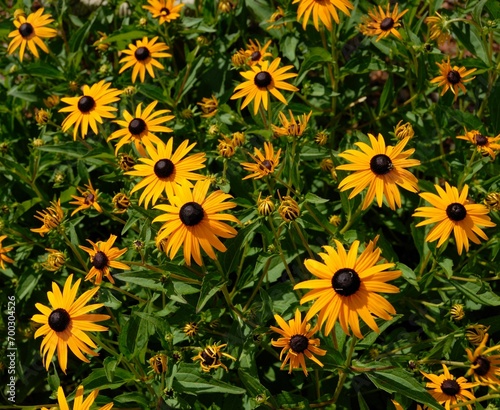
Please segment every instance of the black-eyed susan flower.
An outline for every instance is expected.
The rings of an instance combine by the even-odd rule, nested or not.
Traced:
[[[329,222],[333,225],[337,227],[340,226],[342,219],[340,215],[333,215],[329,218]]]
[[[240,84],[235,87],[235,93],[230,99],[245,98],[241,106],[241,109],[245,108],[252,100],[254,103],[254,116],[258,112],[261,102],[265,110],[268,110],[269,100],[269,92],[282,103],[287,105],[287,101],[283,95],[279,90],[298,91],[298,88],[285,82],[285,80],[296,77],[299,74],[291,73],[285,73],[294,66],[291,65],[279,68],[278,67],[282,59],[276,58],[270,65],[268,60],[262,61],[261,65],[250,66],[251,70],[240,73],[247,81]]]
[[[290,119],[289,120],[283,112],[279,112],[279,118],[281,123],[281,127],[276,126],[272,125],[273,134],[277,137],[287,136],[294,137],[301,137],[306,129],[309,120],[312,114],[312,110],[307,114],[303,114],[295,118],[291,110],[289,110]]]
[[[83,139],[87,135],[89,126],[95,134],[98,134],[97,123],[103,124],[102,118],[115,118],[113,111],[117,111],[117,108],[109,105],[110,104],[119,101],[120,90],[114,88],[110,88],[111,83],[107,83],[103,80],[89,87],[87,84],[82,87],[83,96],[79,97],[67,97],[60,99],[65,103],[70,105],[59,110],[59,112],[68,112],[70,113],[65,119],[62,124],[62,131],[66,132],[70,127],[74,125],[74,129],[73,136],[75,141],[79,130],[81,127],[81,136]]]
[[[415,152],[415,149],[403,150],[410,139],[401,140],[396,146],[386,146],[383,136],[379,134],[377,139],[373,134],[368,134],[372,147],[362,142],[355,143],[362,151],[347,150],[338,155],[352,163],[336,167],[338,170],[357,171],[340,181],[339,189],[343,191],[354,188],[348,199],[352,198],[368,187],[367,192],[361,209],[366,210],[376,196],[378,206],[382,207],[383,197],[385,197],[391,209],[401,206],[401,199],[398,187],[399,186],[411,192],[417,192],[417,178],[404,168],[420,165],[420,161],[407,158]]]
[[[449,371],[446,365],[443,363],[443,375],[428,374],[422,371],[422,375],[430,381],[426,383],[426,387],[432,389],[428,391],[434,399],[444,406],[446,410],[450,410],[450,406],[464,401],[475,400],[475,395],[469,390],[478,385],[475,383],[470,383],[463,377],[455,378]],[[470,404],[466,405],[469,410],[473,410]]]
[[[397,29],[402,25],[399,22],[402,16],[408,12],[408,9],[398,13],[398,4],[396,3],[392,12],[390,12],[391,3],[388,3],[385,11],[381,6],[375,7],[368,12],[368,16],[364,16],[359,27],[362,34],[369,36],[377,36],[376,42],[387,37],[391,34],[401,40],[403,39]]]
[[[489,348],[485,347],[488,341],[489,336],[486,332],[481,342],[473,352],[471,349],[466,349],[467,355],[471,365],[467,375],[473,375],[474,379],[482,384],[496,387],[500,386],[500,354],[491,355],[490,353],[500,351],[500,344]]]
[[[476,68],[468,70],[465,67],[451,66],[449,55],[446,60],[444,60],[440,63],[436,62],[440,70],[440,75],[432,79],[430,83],[437,83],[437,87],[443,87],[440,95],[443,95],[450,89],[455,96],[455,101],[458,96],[459,87],[466,94],[466,90],[464,83],[468,82],[474,79],[476,77],[466,78],[477,70]]]
[[[492,192],[487,194],[483,202],[490,210],[495,210],[500,211],[500,192]]]
[[[242,179],[246,180],[250,178],[259,179],[271,174],[274,172],[279,163],[281,152],[279,148],[275,155],[274,148],[272,143],[264,142],[264,155],[261,150],[257,148],[254,148],[254,155],[249,154],[251,158],[256,162],[250,163],[245,162],[241,163],[242,166],[246,171],[253,172]]]
[[[83,400],[84,386],[80,385],[77,389],[73,404],[72,410],[89,410],[93,404],[98,395],[99,390],[94,390],[89,394],[85,400]],[[59,409],[64,410],[68,410],[70,409],[62,387],[59,386],[57,394]],[[97,410],[109,410],[113,408],[114,403],[110,403],[103,406]],[[42,407],[42,410],[49,410],[48,408]]]
[[[244,133],[242,132],[236,132],[232,134],[232,142],[235,147],[239,147],[243,145],[245,143],[246,137]]]
[[[193,322],[189,322],[183,327],[183,331],[186,336],[190,337],[194,337],[198,332],[198,326],[197,324]]]
[[[118,164],[121,170],[127,172],[125,171],[129,171],[133,169],[136,163],[135,159],[131,156],[127,154],[119,154],[118,159]]]
[[[329,139],[329,135],[326,131],[322,130],[322,131],[317,132],[314,138],[315,143],[321,146],[323,146],[327,144]]]
[[[168,368],[167,367],[168,359],[166,355],[164,354],[156,354],[156,355],[150,358],[149,360],[150,366],[155,373],[157,374],[161,374],[166,372]]]
[[[170,48],[164,43],[160,42],[156,43],[159,37],[155,37],[150,40],[146,36],[141,40],[137,40],[136,44],[129,44],[129,49],[123,50],[122,53],[128,55],[119,61],[125,65],[120,69],[119,73],[124,72],[127,68],[133,67],[132,76],[132,82],[135,83],[138,74],[139,74],[141,82],[144,82],[146,70],[153,79],[155,76],[153,66],[159,69],[163,70],[164,66],[156,60],[156,58],[167,57],[171,57],[171,54],[164,52]]]
[[[61,207],[59,198],[57,202],[51,201],[51,205],[46,209],[42,211],[37,211],[37,215],[33,216],[43,222],[43,225],[39,228],[35,228],[29,229],[33,232],[39,233],[43,237],[45,233],[47,233],[54,229],[58,227],[62,221],[64,217],[64,213]]]
[[[285,13],[282,8],[278,6],[276,10],[270,17],[267,21],[268,24],[269,22],[269,26],[266,28],[269,30],[273,29],[277,29],[281,27],[285,24],[284,21]]]
[[[223,135],[223,139],[218,140],[219,144],[218,143],[217,149],[219,153],[219,155],[225,158],[229,158],[233,156],[235,153],[236,148],[233,143],[232,139],[229,139],[227,136]]]
[[[227,14],[234,10],[235,9],[237,4],[235,0],[219,0],[218,3],[217,7],[220,12]]]
[[[2,244],[3,240],[7,239],[7,235],[3,235],[1,236],[0,237],[0,267],[1,269],[5,269],[5,262],[10,263],[14,263],[14,260],[13,260],[6,255],[6,253],[11,251],[14,247],[4,247]]]
[[[125,174],[144,178],[139,183],[134,186],[131,193],[144,189],[139,199],[139,205],[144,202],[144,206],[147,210],[149,203],[155,204],[164,191],[171,202],[176,192],[176,188],[181,185],[192,187],[191,181],[200,180],[205,178],[203,175],[193,172],[203,168],[206,158],[204,153],[198,153],[188,156],[187,155],[194,147],[196,143],[189,145],[189,140],[184,140],[177,149],[173,152],[173,137],[171,137],[165,145],[161,140],[156,147],[149,145],[145,146],[149,158],[138,158],[142,163],[134,166],[134,170],[126,172]]]
[[[144,146],[153,144],[161,144],[162,140],[155,135],[154,132],[172,132],[172,129],[163,125],[161,125],[175,118],[173,115],[166,115],[171,111],[166,109],[154,111],[159,101],[153,101],[143,110],[140,102],[135,111],[135,116],[124,110],[122,115],[125,120],[118,120],[112,121],[123,127],[114,132],[108,137],[108,141],[121,138],[115,148],[115,155],[123,145],[133,142],[138,152],[142,155],[146,155]]]
[[[496,151],[500,150],[500,134],[495,137],[489,137],[484,135],[480,132],[476,130],[469,131],[465,130],[465,135],[461,136],[457,136],[457,138],[468,141],[476,147],[478,152],[479,152],[483,155],[488,155],[494,160],[496,156]]]
[[[43,100],[43,101],[46,107],[50,109],[55,107],[56,106],[60,103],[60,97],[57,95],[51,95],[44,99]]]
[[[99,192],[98,190],[94,189],[89,179],[89,183],[85,185],[85,189],[78,187],[77,188],[81,195],[81,196],[70,195],[75,200],[68,203],[79,206],[71,213],[71,217],[72,216],[79,211],[93,207],[100,213],[104,212],[98,202]]]
[[[325,335],[329,335],[337,319],[345,333],[349,335],[349,326],[357,338],[363,338],[359,324],[359,316],[375,332],[380,331],[373,316],[388,320],[392,319],[391,315],[396,313],[393,306],[376,292],[393,293],[399,292],[398,288],[385,282],[398,278],[401,274],[400,270],[387,271],[395,266],[394,262],[377,264],[381,257],[381,252],[379,248],[375,248],[378,237],[372,242],[371,240],[359,257],[357,256],[360,242],[355,240],[347,253],[339,241],[335,240],[337,251],[331,246],[324,246],[325,253],[318,253],[324,263],[311,259],[306,259],[304,263],[308,271],[318,278],[302,282],[296,285],[293,289],[312,289],[300,300],[300,304],[316,299],[306,316],[307,321],[319,312],[318,320],[320,328],[325,324]]]
[[[130,199],[126,194],[122,193],[118,193],[113,197],[112,202],[114,206],[114,211],[112,212],[119,214],[125,213],[130,206],[131,204]]]
[[[64,253],[58,250],[47,248],[45,250],[49,252],[47,256],[46,261],[42,264],[43,268],[49,271],[56,272],[64,266],[66,261],[66,257]]]
[[[407,138],[411,139],[414,135],[414,130],[410,122],[403,123],[403,120],[400,120],[396,126],[394,130],[394,133],[397,139],[400,140]]]
[[[46,125],[50,117],[50,113],[44,109],[35,109],[35,121],[36,121],[38,125]]]
[[[246,50],[243,51],[247,57],[246,63],[250,66],[261,64],[262,61],[267,57],[272,57],[272,54],[267,51],[271,43],[271,39],[262,46],[258,40],[252,41],[254,40],[250,39],[249,44],[246,45]]]
[[[52,290],[46,293],[52,309],[40,303],[35,303],[36,308],[43,314],[35,314],[32,318],[33,322],[43,324],[36,332],[34,337],[44,336],[40,350],[47,371],[56,349],[60,368],[66,375],[68,352],[68,348],[81,360],[88,363],[89,361],[83,353],[93,356],[99,355],[91,349],[97,347],[87,334],[88,331],[106,331],[108,328],[94,323],[109,319],[109,315],[95,314],[88,314],[88,312],[103,307],[102,303],[86,305],[100,288],[96,287],[85,292],[75,301],[81,279],[77,280],[72,287],[73,274],[71,274],[66,280],[62,293],[58,285],[52,281]]]
[[[44,15],[44,8],[40,8],[35,12],[30,14],[27,18],[23,15],[18,15],[14,22],[17,29],[9,33],[8,37],[12,39],[7,50],[9,55],[10,54],[14,53],[17,48],[20,48],[19,54],[19,58],[22,63],[26,47],[28,47],[32,54],[37,58],[39,57],[37,46],[46,53],[50,52],[42,39],[51,38],[56,36],[57,32],[54,28],[45,27],[54,21],[49,13]]]
[[[174,6],[174,0],[148,0],[149,5],[141,7],[151,12],[153,18],[158,18],[160,25],[166,22],[169,23],[174,20],[180,17],[180,13],[185,4],[179,3]]]
[[[260,191],[259,196],[257,202],[257,207],[259,215],[266,216],[271,214],[275,210],[275,206],[274,201],[273,201],[271,196],[268,196],[264,198],[261,198],[262,191],[261,193]]]
[[[228,345],[226,344],[219,345],[217,344],[208,345],[203,349],[197,355],[192,358],[193,361],[200,361],[201,369],[205,372],[209,372],[214,369],[221,367],[228,371],[227,367],[221,360],[222,357],[226,357],[236,361],[236,358],[228,354],[220,351]]]
[[[455,321],[459,321],[463,319],[465,316],[464,306],[462,304],[456,303],[458,304],[454,304],[450,309],[450,315]]]
[[[468,341],[475,346],[476,346],[480,345],[488,331],[490,327],[491,326],[487,326],[480,324],[479,324],[468,325],[465,331],[465,336]]]
[[[303,29],[305,30],[310,17],[312,16],[314,27],[319,31],[319,20],[324,24],[328,31],[332,31],[332,18],[339,25],[339,18],[337,10],[338,9],[348,16],[350,16],[350,11],[355,8],[349,0],[294,0],[292,4],[299,3],[297,21],[303,18]]]
[[[280,199],[280,204],[278,208],[278,212],[282,218],[286,222],[291,222],[298,218],[300,214],[300,209],[298,203],[291,197],[287,195],[281,198]]]
[[[214,96],[216,95],[213,95],[209,98],[203,97],[201,102],[196,103],[201,106],[200,107],[203,112],[202,116],[200,117],[206,118],[210,118],[216,115],[216,114],[218,110],[218,99]]]
[[[231,238],[237,234],[236,230],[222,221],[240,222],[234,215],[220,212],[237,207],[235,202],[223,202],[233,197],[219,190],[207,195],[211,180],[206,179],[197,182],[193,189],[186,185],[179,186],[174,197],[170,199],[172,205],[158,205],[154,208],[166,212],[155,218],[152,222],[164,222],[156,238],[157,244],[164,239],[168,240],[163,247],[170,258],[174,258],[181,246],[183,246],[184,259],[187,265],[191,265],[191,258],[200,266],[203,264],[200,246],[211,259],[217,258],[213,248],[225,253],[227,249],[218,237]]]
[[[86,274],[85,280],[89,280],[95,277],[95,285],[100,285],[104,275],[111,283],[115,283],[114,279],[110,273],[110,268],[129,270],[130,266],[116,260],[118,258],[127,252],[128,248],[120,249],[117,247],[112,247],[117,238],[117,235],[111,235],[106,242],[100,241],[96,243],[88,239],[86,240],[92,245],[92,249],[81,245],[78,246],[90,255],[92,267],[87,275]]]
[[[437,40],[438,45],[441,45],[452,37],[448,25],[446,16],[444,16],[437,12],[436,11],[434,16],[430,16],[424,19],[424,21],[427,25],[429,29],[430,36],[430,40]]]
[[[306,376],[308,375],[307,367],[305,361],[306,357],[322,367],[324,366],[314,355],[323,356],[328,352],[319,348],[320,340],[312,337],[318,330],[318,325],[312,328],[307,319],[302,320],[302,316],[298,308],[296,309],[294,318],[289,320],[288,323],[280,316],[276,314],[273,316],[280,327],[270,326],[271,330],[278,333],[283,336],[277,340],[272,340],[271,343],[274,347],[281,347],[280,360],[283,360],[281,367],[282,370],[289,363],[289,375],[296,368],[300,367]],[[286,352],[285,360],[281,359]]]
[[[446,182],[444,191],[439,185],[435,185],[438,195],[430,193],[422,193],[419,195],[433,206],[431,207],[418,207],[412,216],[430,218],[420,222],[416,226],[418,227],[430,224],[437,223],[430,231],[425,239],[428,243],[440,239],[436,247],[440,247],[450,236],[452,232],[454,233],[458,254],[462,253],[463,247],[467,252],[469,249],[469,239],[476,244],[480,243],[478,236],[486,241],[488,238],[481,228],[484,227],[492,227],[497,225],[490,220],[488,214],[489,210],[485,205],[481,204],[470,203],[467,199],[469,187],[465,184],[460,194],[456,187],[452,187]]]

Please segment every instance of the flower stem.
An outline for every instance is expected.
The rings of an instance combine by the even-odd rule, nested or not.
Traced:
[[[353,354],[357,340],[358,339],[352,336],[351,341],[345,364],[345,368],[343,370],[339,370],[340,375],[338,383],[333,397],[331,402],[335,404],[339,397],[346,379],[348,374],[347,370],[350,368]]]

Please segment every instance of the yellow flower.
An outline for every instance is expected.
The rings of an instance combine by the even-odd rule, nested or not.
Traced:
[[[250,44],[246,44],[247,48],[243,52],[247,57],[246,63],[250,66],[256,65],[261,63],[266,57],[272,57],[272,53],[266,52],[271,43],[271,39],[263,46],[261,46],[259,41],[257,40],[254,41],[250,39]]]
[[[224,135],[224,139],[218,140],[219,143],[217,148],[220,156],[225,157],[223,158],[228,158],[232,157],[235,153],[235,147],[232,140],[225,136]]]
[[[300,213],[300,209],[298,204],[292,197],[288,196],[284,196],[283,198],[280,198],[280,204],[278,210],[278,212],[282,218],[286,222],[291,222],[299,217]]]
[[[465,335],[466,339],[472,344],[476,346],[481,344],[490,327],[491,326],[487,326],[480,324],[473,324],[475,325],[470,325],[466,327]]]
[[[149,359],[150,366],[153,370],[155,373],[160,374],[164,373],[168,370],[167,365],[168,359],[166,355],[162,354],[157,354]]]
[[[467,355],[471,365],[467,375],[473,375],[475,380],[484,385],[491,385],[492,387],[496,387],[500,386],[500,354],[493,355],[489,355],[490,353],[500,351],[500,345],[498,345],[488,348],[486,346],[489,336],[486,332],[482,341],[473,353],[471,349],[466,349]]]
[[[235,147],[237,147],[242,146],[245,142],[245,138],[246,140],[245,134],[241,132],[236,132],[232,134],[232,142]]]
[[[408,122],[402,124],[403,120],[400,120],[396,126],[394,131],[395,135],[398,140],[402,140],[406,138],[411,139],[414,135],[414,131],[412,125]]]
[[[462,320],[465,316],[464,307],[462,304],[455,304],[451,307],[450,311],[450,315],[454,320],[458,321]]]
[[[128,196],[126,194],[122,193],[118,193],[113,197],[112,202],[114,206],[114,212],[118,214],[120,214],[125,213],[130,206],[130,200]]]
[[[180,13],[185,4],[181,3],[174,5],[174,0],[148,0],[149,5],[141,7],[151,12],[153,18],[158,18],[160,25],[166,22],[169,23],[174,20],[180,17]]]
[[[276,10],[270,17],[267,21],[270,25],[266,28],[269,30],[273,29],[277,29],[284,25],[285,23],[283,22],[285,14],[282,8],[278,6]]]
[[[282,125],[283,126],[279,127],[274,125],[271,126],[275,136],[279,137],[283,136],[298,137],[302,136],[307,127],[307,124],[312,114],[312,110],[308,114],[304,114],[298,117],[298,122],[295,118],[291,110],[289,110],[290,121],[288,120],[285,114],[281,111],[279,113],[279,118]]]
[[[310,17],[312,14],[314,26],[318,32],[319,30],[319,19],[324,24],[328,31],[332,31],[332,18],[339,25],[339,17],[337,12],[337,8],[350,17],[350,11],[355,8],[349,0],[294,0],[292,4],[299,3],[297,21],[299,21],[303,16],[303,29],[305,30]]]
[[[59,270],[64,266],[66,261],[66,257],[64,253],[54,249],[46,248],[45,250],[49,252],[46,262],[42,263],[42,265],[46,270],[54,272]]]
[[[325,131],[321,131],[317,132],[314,139],[317,144],[321,146],[323,146],[327,144],[329,139],[329,134]]]
[[[80,385],[77,389],[73,404],[72,410],[89,410],[98,395],[99,390],[95,390],[90,393],[85,400],[83,400],[84,386]],[[69,410],[69,406],[62,387],[59,386],[57,394],[58,402],[60,410]],[[106,405],[99,408],[98,410],[109,410],[113,408],[114,403],[110,403]],[[42,410],[49,410],[48,408],[42,407]],[[52,410],[53,408],[49,409]]]
[[[183,328],[183,332],[189,337],[193,337],[197,334],[198,330],[198,326],[197,324],[193,322],[188,322]]]
[[[332,215],[329,220],[329,222],[333,225],[337,227],[340,225],[341,221],[341,217],[338,215]]]
[[[60,97],[56,95],[51,95],[44,99],[43,100],[43,101],[46,107],[50,109],[50,108],[54,108],[56,106],[60,103]]]
[[[231,359],[236,361],[236,358],[226,353],[220,352],[227,344],[218,345],[217,343],[212,345],[208,345],[195,356],[191,359],[194,361],[200,361],[201,368],[204,372],[208,372],[212,370],[221,367],[228,371],[228,369],[220,360],[223,356]]]
[[[437,12],[435,12],[435,16],[430,16],[425,18],[424,22],[428,25],[430,34],[430,40],[437,40],[438,45],[442,45],[445,42],[451,38],[450,30],[449,30],[447,22],[447,17],[443,16]]]
[[[258,213],[263,216],[266,216],[271,214],[275,210],[275,206],[274,201],[273,201],[271,196],[268,196],[262,200],[261,197],[262,192],[260,192],[257,204]]]
[[[218,99],[214,96],[216,95],[212,95],[211,98],[202,97],[202,102],[198,102],[197,104],[200,105],[201,109],[202,109],[203,113],[200,117],[206,118],[210,118],[216,115],[216,114],[218,110]]]
[[[400,13],[398,13],[398,6],[397,2],[391,14],[390,9],[390,4],[388,2],[385,13],[381,6],[375,7],[368,12],[368,16],[364,16],[359,27],[362,34],[369,36],[378,36],[376,41],[387,37],[391,34],[401,40],[403,39],[397,29],[402,25],[398,22],[401,17],[409,11],[407,9]]]
[[[494,209],[495,210],[500,211],[500,192],[493,192],[487,194],[483,202],[490,210]]]
[[[79,187],[77,188],[81,195],[81,197],[73,195],[70,196],[76,201],[68,202],[73,205],[78,205],[78,207],[72,212],[71,216],[72,216],[79,211],[93,207],[100,213],[104,212],[101,207],[98,203],[99,192],[93,188],[93,187],[89,179],[89,184],[85,184],[86,190]]]
[[[48,121],[50,117],[50,116],[49,112],[44,109],[36,109],[35,107],[35,121],[40,125],[45,125]]]
[[[43,226],[39,228],[35,228],[29,229],[33,232],[37,232],[43,237],[45,233],[49,232],[55,228],[60,225],[64,217],[64,213],[61,207],[60,203],[60,199],[56,202],[52,201],[50,207],[43,211],[37,211],[37,215],[34,217],[43,222]]]
[[[447,60],[444,60],[440,63],[436,63],[440,70],[440,75],[432,79],[430,83],[437,83],[438,87],[443,87],[440,96],[444,95],[449,88],[455,96],[455,101],[458,96],[458,91],[459,87],[466,94],[466,90],[464,83],[468,82],[474,79],[476,77],[466,78],[478,69],[475,68],[468,70],[464,67],[453,66],[453,69],[450,64],[450,59],[448,55]]]
[[[4,262],[10,263],[14,263],[14,260],[13,260],[6,255],[6,253],[11,251],[14,247],[3,247],[2,243],[5,238],[6,240],[7,236],[8,235],[4,235],[0,236],[0,268],[5,270],[5,266]]]
[[[478,152],[479,152],[483,155],[489,155],[494,161],[496,156],[496,151],[500,150],[500,134],[495,137],[489,137],[484,135],[476,130],[469,131],[465,130],[465,135],[461,136],[457,136],[457,138],[468,141],[472,144],[476,146]]]
[[[275,313],[274,317],[280,328],[273,326],[269,328],[283,336],[277,340],[272,340],[271,343],[274,347],[281,347],[280,360],[284,360],[281,366],[282,370],[289,362],[289,374],[292,374],[293,369],[301,367],[305,375],[308,376],[305,360],[305,357],[313,361],[323,368],[323,364],[314,355],[324,356],[327,352],[319,348],[320,340],[312,337],[318,330],[318,325],[311,329],[311,327],[306,317],[302,322],[302,316],[298,308],[295,312],[295,317],[287,322],[280,316]],[[281,358],[286,353],[285,360]]]
[[[274,154],[274,148],[272,143],[264,142],[264,156],[260,150],[254,147],[254,155],[249,154],[251,158],[256,162],[254,163],[249,163],[243,162],[241,164],[246,171],[252,172],[252,174],[245,176],[243,180],[251,178],[258,179],[262,178],[273,173],[276,167],[278,166],[281,153],[281,148]]]

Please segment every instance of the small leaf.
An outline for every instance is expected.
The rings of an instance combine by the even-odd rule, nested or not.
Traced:
[[[128,371],[121,368],[116,368],[114,375],[113,381],[109,382],[104,369],[97,369],[92,372],[92,374],[83,380],[82,383],[85,387],[86,391],[90,391],[96,389],[115,389],[121,386],[126,383],[131,382],[135,380],[134,374]]]
[[[199,366],[192,364],[183,364],[175,373],[172,387],[176,390],[196,395],[206,393],[245,394],[245,389],[220,381],[210,375],[206,375],[201,376]]]
[[[457,281],[450,281],[455,287],[472,301],[478,303],[482,305],[491,306],[500,306],[500,297],[492,291],[488,283],[465,282]]]
[[[226,282],[222,282],[220,277],[217,275],[205,275],[203,279],[202,285],[198,302],[196,308],[196,313],[200,312],[208,301],[223,287]]]

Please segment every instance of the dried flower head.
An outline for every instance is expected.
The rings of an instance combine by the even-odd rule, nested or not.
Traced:
[[[464,306],[461,304],[455,304],[451,307],[450,311],[450,315],[455,321],[459,321],[463,319],[465,316]]]
[[[112,202],[114,206],[114,213],[116,213],[120,214],[125,213],[130,206],[131,202],[130,203],[130,199],[126,194],[122,193],[118,193],[113,197]]]
[[[46,125],[50,117],[50,113],[44,109],[35,109],[35,119],[38,125]]]
[[[149,359],[149,363],[151,368],[157,374],[161,374],[166,372],[168,368],[167,367],[168,359],[166,355],[161,353],[157,354]]]
[[[273,201],[271,196],[268,196],[263,199],[262,200],[261,195],[262,193],[259,193],[259,197],[257,202],[257,206],[258,212],[260,215],[265,216],[270,215],[275,210],[275,206],[274,201]]]
[[[232,142],[235,147],[239,147],[243,145],[245,142],[246,138],[244,133],[242,132],[236,132],[232,134]]]
[[[53,108],[58,105],[60,101],[60,97],[56,95],[51,95],[44,99],[43,100],[43,101],[46,107],[50,109],[51,108]]]
[[[59,226],[62,221],[64,217],[64,213],[61,207],[60,200],[59,198],[56,202],[51,200],[51,205],[46,209],[42,211],[37,211],[37,215],[34,217],[43,222],[43,226],[39,228],[35,228],[29,229],[33,232],[37,232],[43,237],[45,233],[47,233]]]
[[[195,356],[191,359],[194,361],[200,361],[200,365],[203,372],[209,372],[214,369],[221,367],[228,371],[228,369],[225,364],[222,363],[220,359],[224,356],[233,360],[236,361],[236,358],[226,353],[220,352],[227,344],[218,345],[217,343],[212,345],[208,345]]]
[[[414,131],[412,125],[408,122],[402,124],[403,120],[400,120],[396,126],[394,131],[395,135],[398,140],[402,140],[406,138],[413,138],[414,134]]]
[[[480,344],[489,330],[490,326],[486,326],[481,324],[473,324],[475,325],[471,325],[467,326],[465,333],[465,336],[470,343],[476,346]]]
[[[189,337],[194,337],[198,332],[198,326],[197,324],[193,322],[188,322],[183,328],[183,332]]]
[[[45,250],[49,252],[46,261],[42,263],[43,268],[49,271],[53,272],[57,271],[63,267],[66,261],[66,257],[64,253],[58,250],[47,248]]]
[[[323,146],[327,144],[329,138],[329,134],[324,130],[317,132],[314,139],[317,144],[321,146]]]
[[[493,210],[500,211],[500,192],[493,192],[487,194],[483,202],[490,210]]]
[[[294,199],[289,196],[284,196],[281,200],[278,210],[280,215],[285,222],[290,222],[298,218],[300,214],[300,209],[298,203]]]
[[[218,139],[219,143],[217,148],[220,156],[225,157],[223,158],[228,158],[232,157],[235,153],[235,147],[233,144],[232,140],[227,137],[227,136],[223,135],[224,138],[219,140]]]
[[[202,98],[202,101],[197,103],[201,108],[203,112],[202,116],[200,117],[206,118],[210,118],[216,115],[216,114],[218,110],[218,103],[219,105],[218,99],[214,96],[216,95],[213,95],[209,98],[205,98],[207,97]]]

